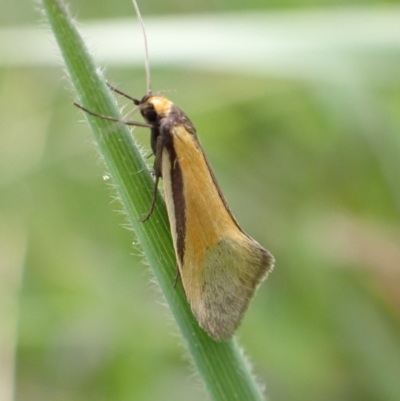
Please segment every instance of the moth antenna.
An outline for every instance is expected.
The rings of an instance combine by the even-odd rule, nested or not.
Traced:
[[[142,17],[137,3],[136,0],[132,0],[139,22],[141,26],[142,31],[144,40],[145,54],[145,66],[147,82],[147,93],[148,95],[152,94],[151,83],[151,78],[149,60],[148,44],[146,32],[144,22]]]
[[[75,102],[74,101],[74,105],[82,110],[87,113],[96,117],[107,120],[117,122],[119,122],[128,126],[136,126],[148,128],[152,128],[152,126],[146,123],[138,122],[122,119],[115,118],[96,113],[90,110]]]

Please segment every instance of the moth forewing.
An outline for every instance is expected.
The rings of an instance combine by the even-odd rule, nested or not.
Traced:
[[[170,103],[167,108],[165,103],[156,98],[155,108],[160,114],[160,137],[163,144],[161,173],[164,181],[164,191],[178,266],[184,289],[193,312],[200,324],[214,339],[221,340],[230,337],[239,324],[243,315],[256,289],[273,265],[273,257],[255,241],[242,231],[228,208],[197,137],[193,125],[180,109]]]
[[[204,282],[201,302],[193,306],[194,312],[201,325],[214,339],[221,340],[230,337],[238,326],[256,290],[272,266],[272,256],[256,242],[239,231],[236,236],[223,238],[214,246],[205,251],[204,270]]]

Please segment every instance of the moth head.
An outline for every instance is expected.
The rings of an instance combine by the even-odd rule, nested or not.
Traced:
[[[142,115],[146,122],[152,125],[157,124],[160,119],[168,115],[170,111],[171,107],[173,103],[166,98],[160,96],[146,95],[141,101],[139,105],[140,111]]]

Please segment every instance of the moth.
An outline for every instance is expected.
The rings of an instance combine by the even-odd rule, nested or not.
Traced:
[[[220,341],[230,338],[238,326],[257,288],[274,266],[274,258],[270,253],[242,230],[229,208],[198,138],[194,125],[181,109],[165,97],[153,94],[151,90],[146,34],[140,12],[135,0],[132,0],[142,27],[145,41],[146,67],[148,86],[148,93],[140,100],[132,97],[109,85],[112,90],[130,99],[139,109],[146,123],[120,120],[97,114],[77,104],[81,109],[90,114],[113,121],[119,121],[128,125],[149,127],[151,131],[151,148],[154,155],[154,174],[155,180],[153,197],[148,214],[141,220],[144,222],[151,217],[156,199],[159,180],[163,178],[165,198],[177,264],[177,273],[180,278],[191,309],[199,324],[213,339]]]

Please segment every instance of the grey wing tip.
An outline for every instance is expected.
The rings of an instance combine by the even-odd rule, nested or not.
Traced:
[[[263,265],[266,266],[266,270],[267,272],[271,271],[274,267],[275,265],[275,259],[273,255],[268,251],[265,249],[263,249]]]

